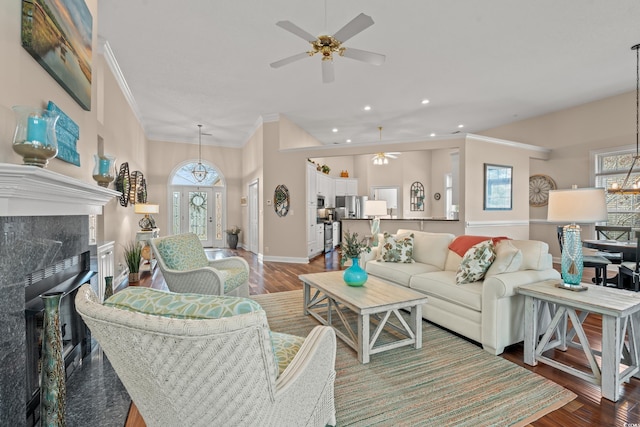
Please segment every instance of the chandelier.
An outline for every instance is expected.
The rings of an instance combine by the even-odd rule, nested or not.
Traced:
[[[202,125],[198,123],[199,133],[199,154],[198,161],[197,165],[193,168],[191,172],[196,181],[201,182],[205,180],[208,174],[207,170],[201,161],[201,139],[202,133],[201,131]]]
[[[610,193],[619,194],[640,194],[640,185],[638,181],[634,182],[630,187],[627,187],[630,177],[636,163],[640,157],[639,148],[640,132],[640,128],[639,124],[640,120],[640,51],[639,53],[640,44],[635,44],[631,49],[636,51],[636,152],[629,170],[625,178],[621,187],[615,181],[607,191]]]

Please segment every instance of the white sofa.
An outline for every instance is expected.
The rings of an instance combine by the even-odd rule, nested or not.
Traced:
[[[413,234],[413,263],[384,262],[379,260],[381,246],[376,246],[365,258],[367,272],[372,275],[426,294],[430,299],[422,308],[423,318],[482,344],[485,350],[495,355],[501,354],[505,347],[523,340],[524,298],[516,292],[517,286],[545,280],[561,278],[559,272],[553,269],[548,243],[530,240],[507,240],[496,243],[496,258],[483,280],[460,285],[456,284],[456,273],[463,257],[448,248],[456,236],[446,233],[433,233],[399,229],[396,235]]]

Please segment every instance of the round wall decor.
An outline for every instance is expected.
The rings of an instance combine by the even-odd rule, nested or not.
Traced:
[[[274,209],[277,215],[281,217],[286,216],[289,210],[290,201],[290,197],[288,188],[284,185],[278,185],[275,190],[274,195]]]
[[[530,206],[539,207],[546,206],[548,203],[549,195],[549,191],[557,188],[555,181],[549,176],[541,174],[533,175],[529,178],[529,202]]]

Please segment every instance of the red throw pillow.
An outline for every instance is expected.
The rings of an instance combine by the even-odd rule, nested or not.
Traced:
[[[505,236],[496,237],[486,236],[463,235],[455,238],[450,244],[448,248],[459,255],[459,256],[463,257],[468,250],[475,245],[483,241],[492,240],[495,246],[499,241],[504,240],[509,238]]]

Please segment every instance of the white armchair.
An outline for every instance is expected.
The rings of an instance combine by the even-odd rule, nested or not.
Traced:
[[[102,306],[89,285],[83,285],[76,296],[77,310],[102,348],[148,426],[209,426],[213,425],[300,426],[316,426],[335,425],[334,389],[336,341],[334,331],[329,327],[317,326],[304,338],[269,331],[266,315],[257,302],[246,298],[168,293],[144,287],[131,287],[114,294]]]
[[[150,243],[168,288],[173,292],[249,297],[249,265],[242,257],[229,257],[217,260],[209,260],[206,255],[199,239],[194,233],[187,233],[151,239]]]

